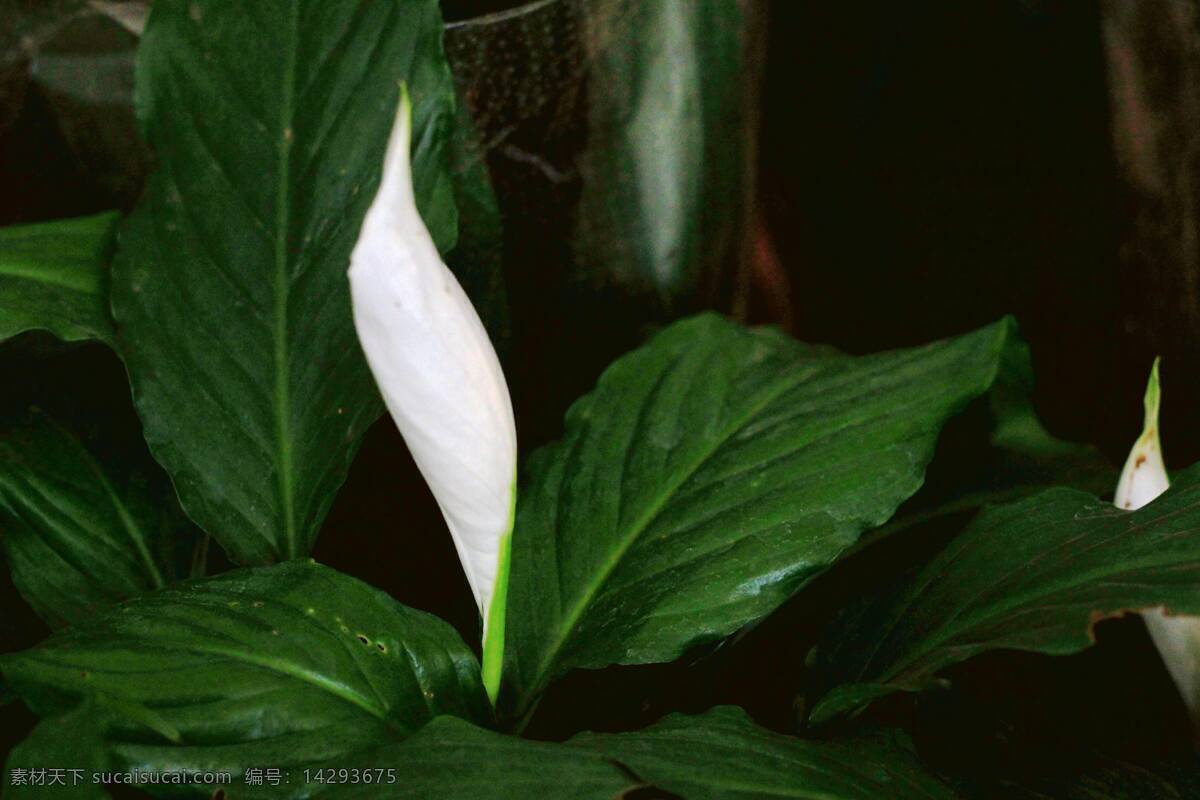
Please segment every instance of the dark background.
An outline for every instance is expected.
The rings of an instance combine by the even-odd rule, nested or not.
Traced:
[[[1178,471],[1199,456],[1200,303],[1196,236],[1200,161],[1195,140],[1200,39],[1194,4],[1171,0],[1096,3],[1046,0],[855,4],[777,0],[768,6],[758,159],[758,223],[751,226],[749,319],[784,324],[802,338],[859,353],[912,344],[972,329],[1011,312],[1031,344],[1038,381],[1035,402],[1052,432],[1098,445],[1117,467],[1141,426],[1140,398],[1152,358],[1163,354],[1163,434],[1168,466]],[[1172,754],[1188,737],[1184,712],[1137,619],[1102,624],[1098,648],[1070,659],[1004,653],[975,660],[955,671],[956,690],[916,703],[906,699],[873,713],[915,731],[925,755],[939,765],[989,778],[1052,779],[1057,772],[1089,769],[1100,753],[1147,763]],[[528,733],[561,738],[580,728],[617,729],[644,725],[671,709],[700,710],[716,702],[741,703],[772,728],[793,729],[806,649],[843,573],[838,573],[738,642],[672,665],[577,673],[551,689]],[[477,640],[475,609],[440,516],[393,426],[385,419],[371,430],[326,523],[315,557],[389,591],[402,602],[446,616],[472,641]],[[654,319],[630,298],[619,328],[587,328],[595,315],[573,306],[559,317],[578,323],[560,348],[547,348],[537,308],[560,304],[557,261],[545,254],[512,276],[514,344],[507,356],[524,452],[556,435],[566,403],[590,386],[607,360],[638,342]],[[84,428],[106,448],[136,447],[139,433],[120,362],[99,345],[64,347],[28,335],[0,348],[0,404],[6,412],[36,403]],[[43,96],[9,79],[0,114],[0,224],[48,219],[112,207],[112,193],[75,169]],[[32,645],[46,632],[5,582],[0,588],[0,637],[6,650]],[[0,752],[21,737],[32,719],[11,705],[0,728]],[[501,1],[444,0],[448,20],[512,5]],[[928,531],[914,543],[932,548],[953,530]],[[870,575],[886,555],[850,567]],[[735,299],[717,296],[710,304],[731,309]],[[620,296],[596,301],[623,309]]]

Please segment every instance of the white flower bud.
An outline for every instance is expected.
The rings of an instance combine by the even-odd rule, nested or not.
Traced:
[[[381,184],[363,223],[349,269],[354,320],[360,343],[389,411],[443,513],[484,621],[484,681],[494,701],[502,658],[508,553],[514,513],[517,444],[510,397],[497,355],[476,312],[455,277],[443,263],[417,209],[411,181],[410,156],[411,105],[405,90],[387,150]]]
[[[1156,359],[1152,369],[1144,400],[1145,410],[1144,429],[1131,451],[1123,469],[1114,498],[1114,504],[1123,509],[1134,510],[1146,505],[1167,490],[1169,482],[1161,451],[1158,419],[1160,402],[1159,363]],[[1160,609],[1143,612],[1142,616],[1153,641],[1193,718],[1200,718],[1200,619],[1194,617],[1170,616]]]

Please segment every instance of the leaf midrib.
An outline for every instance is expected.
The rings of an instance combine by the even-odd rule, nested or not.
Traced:
[[[964,632],[986,626],[990,622],[1006,619],[1015,613],[1036,611],[1045,601],[1061,597],[1099,580],[1134,574],[1145,568],[1158,566],[1153,552],[1145,552],[1116,572],[1102,559],[1083,571],[1071,572],[1067,578],[1057,569],[1051,571],[1052,582],[1050,588],[1042,588],[1045,582],[1037,583],[1036,590],[1014,597],[1006,597],[981,604],[979,595],[957,605],[958,610],[939,625],[939,632],[920,647],[900,659],[872,681],[891,684],[925,663],[934,662],[935,667],[916,670],[916,674],[932,675],[955,661],[937,658],[939,651],[948,648],[960,648],[965,645],[953,645],[951,641]],[[929,586],[946,579],[945,565],[939,565],[935,572],[930,564],[931,573],[918,592],[896,608],[896,619],[907,617],[920,602]],[[1088,543],[1082,553],[1089,549],[1106,547],[1130,532],[1129,519],[1117,516],[1109,518],[1112,528]],[[1056,553],[1075,543],[1076,539],[1066,539],[1055,543],[1041,554],[1050,558],[1050,564],[1062,566],[1062,557]],[[1086,493],[1060,487],[1052,491],[1076,495],[1079,501],[1089,504],[1098,501]],[[1032,562],[1022,561],[1017,568],[999,578],[1000,583],[1005,583],[1025,571]],[[1184,504],[1155,520],[1186,513],[1193,509],[1192,505]],[[996,648],[979,642],[965,644],[979,651]],[[963,541],[963,550],[973,547],[974,541]],[[1079,559],[1081,554],[1077,551],[1070,558]],[[988,591],[998,584],[988,585]]]
[[[287,3],[287,27],[288,45],[285,49],[285,62],[282,77],[280,123],[277,133],[278,173],[275,211],[273,312],[275,401],[278,471],[278,489],[282,506],[285,539],[284,558],[298,557],[293,478],[293,455],[290,420],[290,382],[288,336],[288,248],[291,154],[296,76],[296,51],[298,47],[298,14],[296,2]]]
[[[280,674],[317,687],[359,708],[382,721],[388,721],[387,709],[377,705],[361,694],[343,683],[307,669],[294,665],[282,660],[256,656],[244,651],[230,648],[173,642],[162,646],[177,651],[221,657]],[[55,666],[61,666],[61,662],[51,661]],[[97,671],[97,667],[92,666],[90,671]],[[135,639],[135,643],[143,644]]]
[[[96,462],[87,454],[86,462],[112,505],[121,523],[132,542],[156,589],[166,585],[164,578],[148,548],[145,533],[137,523]]]

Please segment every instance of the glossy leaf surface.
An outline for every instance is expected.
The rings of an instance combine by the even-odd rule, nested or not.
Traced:
[[[453,245],[456,219],[444,147],[453,117],[453,88],[441,48],[441,16],[434,0],[359,6],[303,0],[256,3],[166,0],[155,4],[138,53],[137,94],[138,113],[160,165],[123,234],[113,274],[113,307],[137,405],[151,450],[172,476],[185,510],[240,563],[269,562],[307,553],[367,426],[380,414],[381,404],[355,337],[345,274],[361,221],[376,188],[402,82],[408,85],[415,104],[413,157],[418,205],[439,246]]]
[[[13,690],[40,715],[51,715],[90,692],[142,713],[127,714],[106,733],[115,763],[124,768],[241,771],[250,767],[302,768],[347,757],[412,733],[439,713],[487,721],[489,714],[474,655],[451,628],[435,617],[402,606],[378,590],[305,559],[265,568],[245,569],[143,595],[80,625],[59,633],[32,649],[0,657],[0,669]]]
[[[717,639],[768,613],[855,542],[862,532],[884,523],[919,486],[944,421],[991,386],[1013,327],[1007,320],[965,336],[911,349],[857,358],[803,345],[772,330],[747,330],[712,314],[677,323],[607,369],[594,392],[575,403],[567,414],[565,438],[533,455],[519,498],[510,577],[506,676],[515,713],[523,714],[552,677],[573,668],[672,660],[694,644]]]

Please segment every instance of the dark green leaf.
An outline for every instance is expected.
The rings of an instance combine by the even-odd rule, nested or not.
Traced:
[[[90,701],[86,701],[73,711],[41,721],[27,739],[12,749],[4,766],[4,800],[21,800],[25,798],[60,798],[98,800],[110,796],[92,780],[94,774],[108,771],[110,766],[103,741],[98,717],[101,711]]]
[[[457,719],[442,716],[402,743],[379,748],[354,760],[353,766],[394,770],[395,782],[378,785],[344,785],[327,787],[327,792],[315,791],[324,800],[343,800],[347,798],[400,798],[451,800],[526,800],[530,798],[570,798],[574,800],[613,800],[641,783],[618,765],[598,754],[558,744],[536,742],[486,731]]]
[[[453,119],[453,89],[441,47],[441,20],[436,0],[361,5],[304,0],[265,3],[156,1],[139,51],[137,99],[140,116],[160,166],[124,232],[114,269],[113,306],[137,404],[152,451],[172,476],[185,510],[239,562],[266,562],[308,552],[365,428],[380,414],[381,403],[355,337],[345,273],[364,213],[374,195],[403,80],[414,99],[414,179],[421,211],[442,248],[452,246],[456,221],[444,147]]]
[[[691,800],[749,800],[767,797],[852,800],[921,800],[952,798],[956,795],[941,781],[924,770],[909,744],[899,733],[837,741],[814,741],[778,734],[759,727],[739,708],[719,707],[697,717],[672,715],[645,731],[611,735],[584,734],[569,743],[598,752],[619,763],[648,784]]]
[[[748,130],[746,92],[753,91],[754,69],[747,62],[747,18],[754,6],[735,0],[694,0],[682,3],[617,0],[586,19],[597,28],[588,34],[603,45],[594,48],[588,87],[588,144],[578,165],[583,177],[575,248],[577,261],[601,283],[616,282],[657,292],[667,303],[694,296],[702,283],[737,260],[742,221]]]
[[[115,211],[92,216],[37,224],[0,228],[0,341],[27,330],[44,329],[67,341],[94,339],[111,342],[113,333],[108,307],[108,267],[118,215]]]
[[[991,424],[984,452],[977,454],[949,453],[944,468],[932,470],[930,483],[886,525],[862,538],[859,547],[930,520],[977,509],[981,506],[1018,499],[1055,486],[1065,485],[1098,494],[1110,492],[1117,482],[1118,472],[1096,448],[1057,439],[1048,432],[1037,417],[1032,400],[1034,377],[1028,345],[1017,337],[1012,337],[1004,350],[999,372],[986,400]]]
[[[884,522],[919,486],[945,419],[989,388],[1014,325],[1006,320],[968,335],[909,350],[856,358],[801,345],[772,330],[748,330],[710,314],[675,324],[606,370],[594,392],[577,402],[567,414],[565,438],[534,455],[519,500],[509,593],[507,664],[508,701],[523,714],[552,677],[572,668],[663,661],[675,658],[692,645],[717,639],[767,614],[854,543],[861,533]]]
[[[399,781],[394,785],[337,787],[319,795],[323,798],[446,798],[514,800],[533,797],[610,800],[640,787],[649,790],[647,797],[660,797],[664,791],[691,800],[781,797],[850,800],[929,800],[955,797],[939,780],[923,770],[911,749],[899,734],[834,742],[808,741],[767,731],[755,725],[742,710],[725,707],[694,718],[676,714],[644,731],[611,735],[584,734],[563,745],[534,742],[483,731],[458,719],[438,718],[409,740],[364,754],[354,765],[395,768]]]
[[[942,668],[988,650],[1007,648],[1055,654],[1073,653],[1090,646],[1095,622],[1136,609],[1164,606],[1179,614],[1200,614],[1200,467],[1184,472],[1167,493],[1141,510],[1126,513],[1085,493],[1066,489],[1050,490],[1025,500],[985,510],[934,560],[894,590],[847,612],[827,633],[818,651],[818,668],[827,686],[836,686],[813,710],[816,723],[853,710],[889,691],[918,690],[930,684]]]
[[[1067,483],[1074,487],[1098,493],[1112,490],[1118,471],[1094,447],[1067,442],[1056,438],[1047,431],[1037,416],[1032,400],[1034,377],[1032,361],[1028,344],[1014,336],[1005,348],[997,378],[988,396],[988,402],[995,424],[989,442],[997,455],[987,467],[992,479],[975,491],[989,500],[1018,493],[1030,493],[1035,487],[1048,488],[1055,483]]]
[[[162,498],[152,498],[146,486],[108,474],[76,439],[42,413],[34,411],[24,420],[0,420],[0,543],[10,566],[14,584],[34,610],[53,626],[78,622],[103,608],[147,590],[162,586],[178,574],[172,555],[175,531],[164,516]]]
[[[489,715],[475,657],[451,628],[435,617],[403,607],[377,589],[304,559],[266,568],[246,569],[142,595],[110,611],[53,636],[33,649],[0,657],[0,668],[15,692],[40,715],[54,714],[92,691],[124,707],[144,709],[143,715],[126,714],[106,732],[116,768],[229,771],[239,776],[247,767],[300,768],[328,761],[342,762],[367,748],[408,735],[440,713],[485,720]]]

